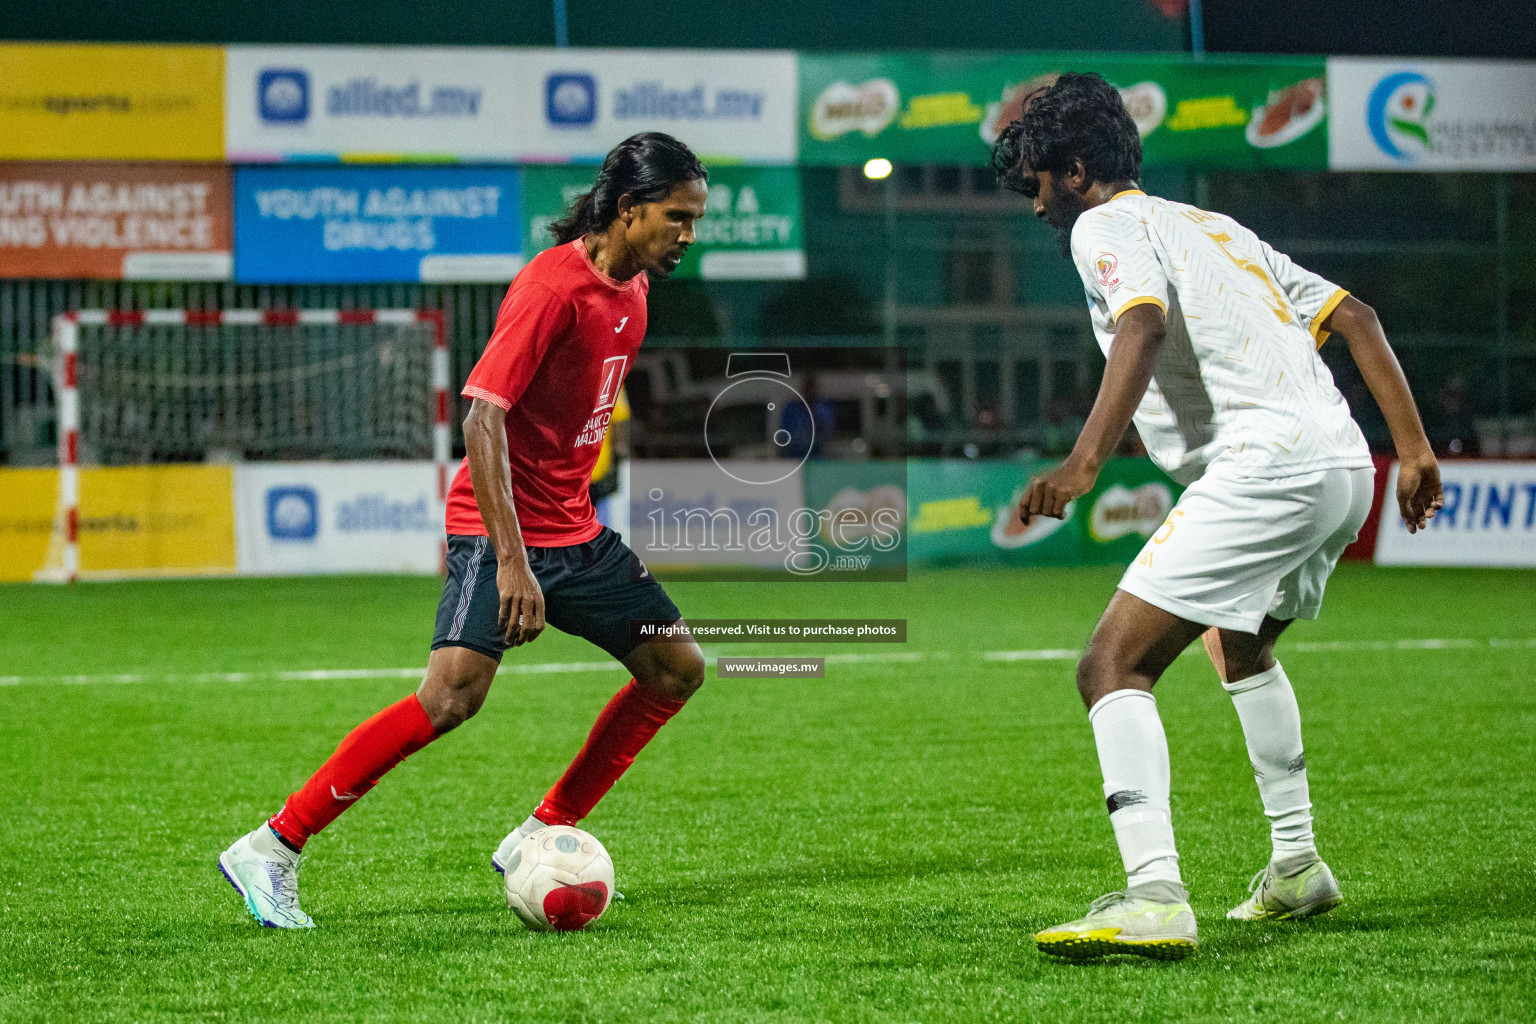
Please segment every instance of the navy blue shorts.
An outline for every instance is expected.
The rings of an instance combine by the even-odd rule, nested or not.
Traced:
[[[621,661],[640,645],[631,639],[631,619],[677,621],[682,615],[663,589],[613,530],[606,528],[586,543],[562,547],[527,547],[528,562],[544,594],[546,623],[564,632],[587,639]],[[508,646],[498,625],[500,602],[496,581],[498,564],[494,550],[486,536],[448,535],[447,579],[437,612],[432,650],[447,646],[466,647],[499,661]]]

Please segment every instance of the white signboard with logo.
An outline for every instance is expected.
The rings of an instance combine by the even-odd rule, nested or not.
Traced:
[[[529,110],[538,112],[529,136],[519,141],[523,156],[529,160],[596,161],[621,140],[641,131],[662,131],[680,138],[706,160],[764,165],[793,164],[797,151],[798,65],[793,52],[761,51],[547,49],[524,52],[535,90],[525,98]]]
[[[235,162],[312,159],[412,157],[469,160],[512,161],[517,158],[519,129],[528,119],[518,77],[519,51],[503,48],[276,46],[229,46],[226,51],[226,158]]]
[[[1396,511],[1395,497],[1399,466],[1393,463],[1385,491],[1386,498],[1374,556],[1376,563],[1386,565],[1536,567],[1536,462],[1449,461],[1440,463],[1445,504],[1426,530],[1411,535]]]
[[[1327,88],[1332,106],[1328,119],[1330,167],[1335,170],[1536,170],[1536,62],[1362,58],[1330,58],[1327,63]]]
[[[678,136],[706,159],[755,164],[790,164],[795,161],[798,75],[795,55],[786,51],[612,50],[467,47],[229,46],[226,51],[226,158],[237,163],[311,159],[388,160],[402,158],[500,162],[599,161],[614,144],[637,132],[656,129]]]
[[[252,575],[351,573],[438,573],[444,532],[443,509],[436,496],[436,469],[432,462],[381,461],[342,463],[265,463],[236,465],[234,479],[238,572]]]

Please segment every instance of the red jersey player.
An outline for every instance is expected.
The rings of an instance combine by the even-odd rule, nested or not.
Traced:
[[[448,568],[426,676],[418,691],[361,723],[278,813],[222,853],[218,864],[256,919],[266,927],[313,928],[298,902],[296,868],[303,844],[371,789],[394,765],[474,715],[486,696],[505,649],[533,641],[548,623],[593,642],[617,658],[634,676],[599,715],[583,748],[529,818],[507,835],[491,858],[498,873],[523,837],[546,824],[572,825],[587,815],[659,729],[702,684],[704,658],[691,639],[634,642],[630,620],[682,621],[676,606],[617,535],[597,522],[587,489],[615,401],[646,331],[648,274],[669,275],[694,239],[693,224],[705,212],[706,172],[689,148],[666,134],[646,133],[628,138],[609,153],[595,184],[551,230],[558,244],[535,257],[516,277],[501,307],[494,333],[461,393],[474,400],[463,427],[468,455],[454,480],[447,502]]]

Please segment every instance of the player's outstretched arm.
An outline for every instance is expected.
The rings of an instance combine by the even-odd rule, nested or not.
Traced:
[[[1321,326],[1346,338],[1351,355],[1382,412],[1390,429],[1400,463],[1397,496],[1401,514],[1410,532],[1423,529],[1443,504],[1438,464],[1424,431],[1417,408],[1404,375],[1373,308],[1352,296],[1346,296]]]
[[[1032,480],[1020,504],[1020,518],[1027,524],[1035,514],[1063,519],[1067,504],[1091,489],[1103,465],[1119,443],[1151,381],[1157,355],[1167,334],[1162,309],[1153,303],[1140,303],[1125,311],[1119,318],[1099,391],[1084,428],[1066,461],[1057,469]]]
[[[506,411],[492,403],[476,398],[463,424],[464,435],[475,500],[498,560],[497,585],[500,599],[499,626],[512,647],[534,640],[545,627],[545,607],[541,588],[529,564],[514,504],[505,423]]]

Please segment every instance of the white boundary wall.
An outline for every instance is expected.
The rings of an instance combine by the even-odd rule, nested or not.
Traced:
[[[439,570],[444,527],[442,507],[437,500],[437,466],[429,461],[250,463],[234,467],[234,500],[238,571],[242,575],[293,575],[353,573],[436,574]]]
[[[1388,477],[1374,557],[1378,565],[1536,567],[1536,462],[1464,461],[1440,462],[1446,504],[1425,531],[1410,535],[1397,512],[1395,499],[1399,465],[1394,462]]]

